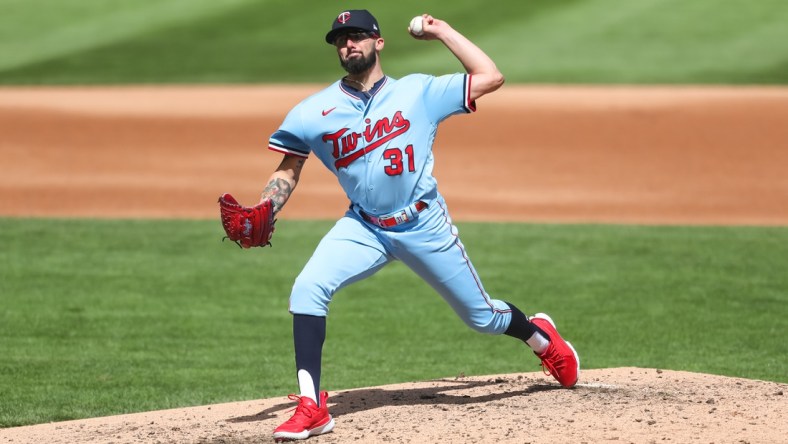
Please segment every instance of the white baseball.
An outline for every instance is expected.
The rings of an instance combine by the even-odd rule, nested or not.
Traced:
[[[410,22],[410,31],[413,35],[417,36],[421,36],[423,33],[423,16],[415,16]]]

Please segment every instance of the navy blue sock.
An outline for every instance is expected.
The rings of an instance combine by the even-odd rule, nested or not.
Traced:
[[[540,333],[543,337],[549,340],[550,338],[548,334],[528,320],[525,314],[510,302],[506,302],[512,310],[512,317],[511,322],[504,334],[510,336],[517,338],[525,342],[536,332]]]
[[[295,351],[296,371],[304,370],[308,372],[313,381],[317,404],[319,405],[320,401],[320,377],[321,371],[322,349],[326,335],[326,317],[294,314],[293,319],[293,334]]]

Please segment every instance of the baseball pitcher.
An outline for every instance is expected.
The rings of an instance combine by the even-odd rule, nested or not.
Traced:
[[[246,247],[267,245],[273,233],[274,215],[282,209],[298,183],[306,159],[316,158],[335,175],[350,202],[348,211],[323,238],[293,285],[288,307],[292,315],[298,395],[289,395],[298,404],[291,418],[273,431],[275,441],[295,440],[330,432],[335,425],[327,407],[328,393],[320,390],[321,362],[329,303],[339,289],[372,275],[393,260],[403,262],[434,289],[469,327],[481,333],[512,336],[523,341],[541,361],[544,369],[566,387],[575,385],[579,374],[579,358],[573,347],[559,335],[551,318],[541,312],[529,318],[511,303],[491,297],[485,290],[453,223],[446,202],[437,188],[432,149],[438,125],[449,116],[476,112],[477,99],[500,88],[505,80],[493,61],[478,47],[444,21],[426,14],[413,20],[408,30],[413,39],[440,41],[462,64],[466,72],[440,76],[414,74],[397,79],[384,75],[380,59],[385,44],[378,21],[366,10],[345,10],[335,17],[324,41],[333,46],[347,75],[293,107],[269,141],[269,149],[284,155],[280,165],[271,176],[256,208],[241,207],[229,194],[220,198],[223,220],[229,238]]]

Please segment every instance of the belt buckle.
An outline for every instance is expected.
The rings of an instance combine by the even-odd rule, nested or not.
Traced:
[[[393,225],[399,225],[407,222],[411,219],[409,219],[406,211],[400,211],[399,213],[389,218],[389,219],[393,219],[395,220],[395,224]]]
[[[361,211],[363,217],[369,222],[382,228],[388,228],[406,223],[412,220],[408,215],[407,210],[400,210],[394,214],[382,216],[379,217],[371,215],[363,211]],[[419,213],[429,206],[423,201],[417,201],[415,205],[416,214]]]
[[[382,228],[386,228],[387,227],[384,222],[384,218],[374,216],[362,211],[362,215],[365,220],[372,224]]]

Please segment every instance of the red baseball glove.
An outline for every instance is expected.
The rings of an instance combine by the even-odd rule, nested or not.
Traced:
[[[218,199],[222,224],[228,238],[243,248],[247,248],[270,245],[270,240],[273,234],[275,224],[273,205],[270,199],[266,200],[254,207],[245,207],[239,204],[231,194],[225,193]]]

